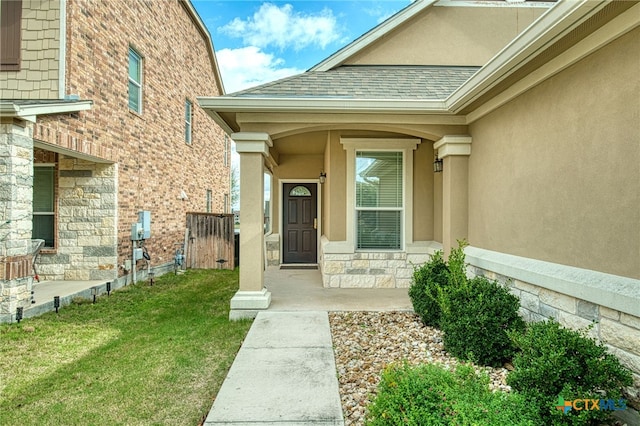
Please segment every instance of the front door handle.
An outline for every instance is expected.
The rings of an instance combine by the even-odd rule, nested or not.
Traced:
[[[317,229],[317,218],[314,218],[313,223],[313,227],[316,231]]]

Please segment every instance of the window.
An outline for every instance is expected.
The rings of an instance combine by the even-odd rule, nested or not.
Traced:
[[[312,195],[310,191],[307,187],[298,185],[292,188],[289,192],[289,196],[292,197],[305,197],[309,196],[310,197]]]
[[[264,193],[264,204],[263,208],[264,214],[264,231],[265,235],[272,233],[272,214],[271,195],[272,177],[270,173],[264,173],[263,176],[264,185],[263,183]]]
[[[129,72],[128,76],[129,84],[129,99],[128,103],[131,110],[139,114],[142,114],[142,57],[133,49],[129,47]]]
[[[400,249],[402,242],[403,184],[403,152],[396,152],[356,151],[356,158],[356,245],[356,249]]]
[[[226,134],[224,137],[224,161],[223,159],[224,166],[228,166],[229,159],[230,141],[228,136]]]
[[[34,165],[33,193],[33,220],[32,239],[45,239],[45,247],[51,248],[55,247],[55,166],[51,165]]]
[[[5,71],[19,71],[21,58],[21,24],[22,4],[22,0],[0,0],[0,70]]]
[[[380,250],[404,250],[413,244],[413,152],[419,145],[421,139],[409,138],[341,138],[341,143],[347,154],[346,180],[351,183],[346,187],[346,239],[344,249],[365,251]]]
[[[208,189],[207,191],[206,189],[206,211],[207,213],[211,213],[212,211],[212,190]]]
[[[192,102],[187,99],[185,102],[185,142],[190,145],[192,141]]]

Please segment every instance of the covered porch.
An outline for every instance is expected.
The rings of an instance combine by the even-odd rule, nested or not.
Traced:
[[[357,299],[369,291],[395,290],[406,295],[415,266],[423,264],[436,249],[448,252],[467,236],[468,160],[472,143],[463,118],[442,113],[440,103],[432,101],[368,101],[275,99],[233,96],[200,100],[202,106],[228,128],[240,157],[240,209],[241,219],[240,246],[240,289],[231,302],[230,319],[253,317],[276,301],[266,281],[273,267],[316,264],[324,290],[349,290]],[[295,293],[295,297],[304,300],[308,290]],[[471,71],[446,69],[450,73]],[[441,168],[433,171],[436,159]]]

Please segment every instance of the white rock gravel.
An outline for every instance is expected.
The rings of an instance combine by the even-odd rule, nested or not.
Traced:
[[[406,362],[410,364],[429,363],[436,363],[450,369],[460,362],[444,350],[441,330],[424,326],[417,314],[405,312],[331,312],[329,318],[338,373],[339,387],[345,419],[345,425],[363,425],[367,406],[376,392],[382,370],[390,364]],[[490,375],[490,389],[509,391],[510,387],[505,382],[507,370],[502,368],[476,367],[478,371],[485,371]]]

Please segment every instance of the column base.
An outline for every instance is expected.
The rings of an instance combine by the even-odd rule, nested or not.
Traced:
[[[271,294],[265,287],[260,291],[243,291],[239,290],[232,298],[230,302],[230,308],[229,319],[231,320],[252,319],[256,317],[259,311],[265,310],[269,307],[271,300]]]

